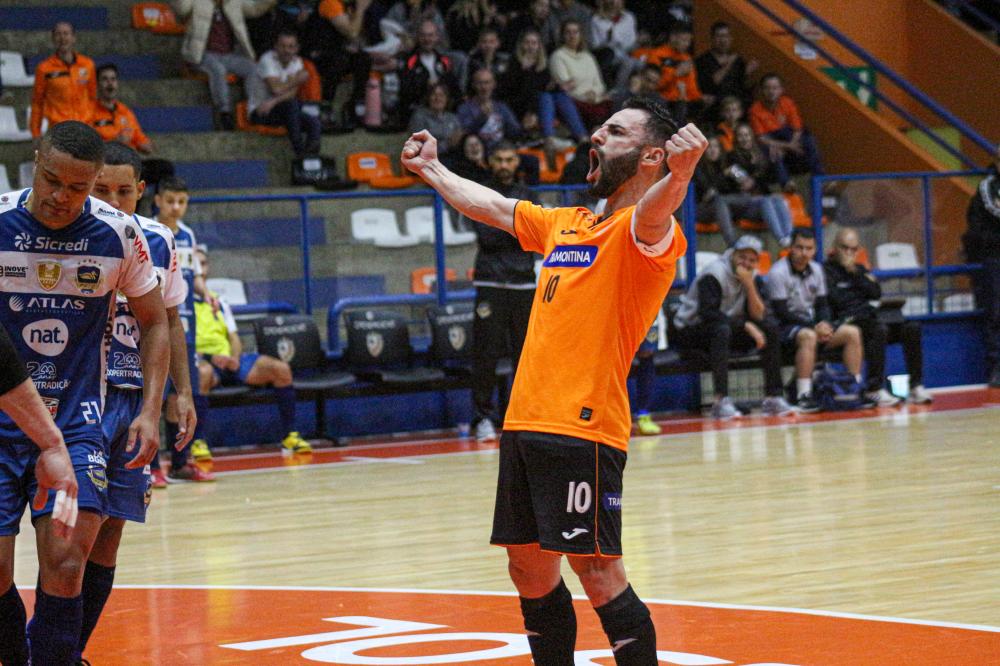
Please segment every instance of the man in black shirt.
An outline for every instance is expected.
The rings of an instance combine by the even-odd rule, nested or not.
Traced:
[[[477,237],[478,249],[475,261],[476,317],[474,324],[474,358],[472,370],[472,388],[476,437],[480,442],[496,439],[495,423],[501,422],[492,398],[498,360],[509,356],[515,373],[527,330],[536,283],[534,268],[535,254],[521,250],[519,241],[509,233],[475,221],[473,225]],[[485,184],[508,198],[522,200],[534,200],[531,191],[515,179],[519,163],[519,157],[513,145],[506,141],[500,141],[490,154],[489,165],[493,177]]]
[[[719,20],[711,26],[711,49],[695,58],[698,86],[704,96],[711,98],[709,112],[714,118],[717,114],[718,104],[724,97],[733,96],[743,101],[745,106],[751,102],[751,92],[752,84],[749,79],[759,66],[756,60],[747,61],[732,49],[733,39],[729,25]]]
[[[881,299],[881,288],[873,275],[862,265],[855,261],[860,244],[856,230],[842,226],[836,234],[833,251],[823,264],[828,290],[828,301],[832,317],[837,324],[853,324],[861,330],[866,364],[866,397],[884,407],[898,404],[900,400],[885,389],[885,348],[888,343],[901,342],[911,388],[907,398],[913,404],[927,404],[933,400],[922,384],[922,353],[920,324],[910,321],[888,324],[880,321],[872,302]]]
[[[977,307],[982,309],[984,313],[986,366],[990,369],[989,384],[990,388],[1000,388],[1000,145],[999,145],[988,175],[980,183],[970,202],[967,212],[967,232],[962,236],[967,261],[982,264],[982,271],[973,274],[973,285]]]

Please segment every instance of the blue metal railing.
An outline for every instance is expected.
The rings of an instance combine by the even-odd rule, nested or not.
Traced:
[[[893,70],[874,58],[824,20],[795,0],[781,0],[804,15],[823,29],[838,42],[927,108],[953,125],[965,136],[991,154],[993,145],[945,108],[922,92]],[[840,71],[840,74],[860,87],[864,88],[909,123],[920,130],[937,145],[971,169],[978,168],[974,161],[935,133],[933,129],[888,97],[871,82],[866,82],[855,74],[844,64],[822,47],[772,11],[759,0],[746,0],[769,20],[807,44]]]
[[[966,12],[977,20],[986,25],[995,32],[1000,33],[1000,23],[995,19],[980,9],[970,0],[946,0],[945,4],[947,8]],[[1000,3],[993,2],[996,6],[1000,7]],[[963,20],[960,15],[958,20]]]

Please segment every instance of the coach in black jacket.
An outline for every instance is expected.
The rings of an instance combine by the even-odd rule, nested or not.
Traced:
[[[984,310],[986,354],[990,373],[989,386],[1000,389],[1000,172],[1000,147],[998,147],[990,173],[980,184],[970,203],[967,213],[968,230],[962,238],[968,262],[982,263],[983,270],[974,276],[974,285],[977,307]]]
[[[920,324],[912,321],[888,324],[880,322],[873,302],[881,299],[881,287],[873,275],[855,260],[860,245],[857,231],[843,226],[837,233],[832,251],[824,264],[828,293],[828,300],[832,315],[837,324],[850,323],[861,329],[864,348],[864,357],[867,363],[866,396],[884,407],[896,404],[900,401],[885,389],[885,348],[888,343],[901,342],[911,388],[907,398],[912,403],[925,404],[933,399],[922,385],[922,353]]]

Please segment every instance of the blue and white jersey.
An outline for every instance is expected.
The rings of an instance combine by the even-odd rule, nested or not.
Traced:
[[[110,385],[125,389],[141,389],[143,385],[139,351],[141,332],[125,297],[119,292],[112,326],[107,371],[107,380]],[[148,218],[132,215],[144,234],[149,247],[150,257],[166,308],[179,307],[186,299],[187,289],[178,266],[175,248],[175,239],[169,228]]]
[[[178,230],[174,235],[176,246],[177,260],[183,279],[187,286],[187,295],[183,303],[178,306],[178,312],[184,329],[189,350],[195,350],[194,282],[195,277],[202,275],[202,269],[196,253],[197,243],[195,235],[192,229],[182,222],[178,222]]]
[[[37,389],[68,442],[83,438],[100,441],[107,353],[107,335],[117,291],[137,299],[157,286],[146,239],[135,220],[89,196],[80,217],[63,229],[53,230],[40,223],[25,209],[29,189],[0,195],[0,321],[15,342]],[[23,439],[23,434],[6,414],[0,414],[0,439]]]

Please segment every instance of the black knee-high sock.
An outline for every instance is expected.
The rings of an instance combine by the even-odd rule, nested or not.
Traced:
[[[26,622],[26,610],[15,585],[11,584],[10,588],[0,598],[0,663],[5,665],[22,666],[28,663],[28,649],[25,626]]]
[[[655,629],[648,609],[629,585],[618,597],[595,609],[610,643],[618,666],[657,666]]]
[[[80,634],[82,615],[82,597],[65,598],[46,594],[39,586],[36,590],[35,612],[27,630],[30,642],[31,662],[38,665],[51,664],[72,664]]]
[[[543,597],[535,599],[520,597],[521,609],[534,663],[547,666],[573,666],[577,627],[571,594],[561,578],[559,584],[549,593]]]
[[[77,657],[82,656],[90,637],[96,626],[106,603],[111,593],[115,574],[115,567],[107,567],[88,560],[85,570],[82,589],[83,605],[83,613],[81,629],[77,650]]]
[[[209,400],[207,395],[198,394],[193,396],[193,404],[198,418],[194,435],[194,439],[205,439],[206,435],[207,425],[209,421]]]
[[[177,451],[173,445],[179,432],[179,427],[178,423],[167,420],[165,426],[166,439],[171,458],[171,470],[176,470],[186,466],[188,459],[188,451],[190,446],[185,447],[182,451]]]

